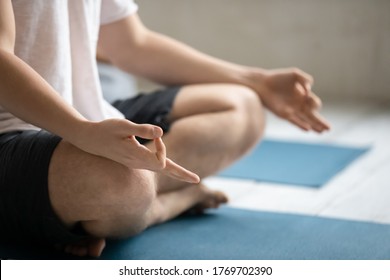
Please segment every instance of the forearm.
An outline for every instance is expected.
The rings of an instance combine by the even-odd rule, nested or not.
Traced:
[[[152,80],[159,83],[167,85],[207,83],[227,83],[242,84],[247,86],[251,86],[251,76],[254,70],[252,68],[231,63],[218,59],[202,53],[184,44],[160,34],[149,31],[148,30],[141,43],[135,47],[119,60],[114,62],[117,66],[126,71]],[[262,69],[256,69],[257,74],[261,74]]]
[[[99,37],[99,49],[102,55],[115,65],[123,70],[165,85],[179,85],[205,83],[230,83],[241,84],[252,87],[253,75],[256,76],[257,81],[263,76],[264,70],[257,68],[253,68],[230,63],[204,54],[186,45],[168,37],[154,32],[145,27],[137,15],[130,15],[122,20],[101,26]]]
[[[86,121],[76,110],[65,102],[52,87],[29,66],[13,54],[0,49],[0,104],[3,108],[24,121],[45,129],[70,141],[74,135],[80,130],[80,126]]]

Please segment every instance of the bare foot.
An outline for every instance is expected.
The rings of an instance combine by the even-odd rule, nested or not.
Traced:
[[[201,201],[193,207],[190,211],[192,213],[199,214],[203,213],[206,209],[214,208],[218,208],[221,204],[224,204],[228,202],[228,198],[224,192],[218,191],[209,189],[209,188],[202,184],[199,184],[199,188],[200,188],[203,194],[203,197]]]
[[[87,239],[83,240],[78,243],[74,244],[70,244],[65,247],[65,252],[71,254],[81,257],[89,256],[92,257],[99,257],[105,247],[106,243],[105,244],[105,239],[101,238],[89,237]]]

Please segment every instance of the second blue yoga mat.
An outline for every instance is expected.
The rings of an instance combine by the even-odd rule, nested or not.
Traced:
[[[358,148],[336,145],[306,143],[269,140],[264,140],[261,144],[256,147],[253,152],[219,174],[221,176],[255,180],[260,181],[314,187],[319,187],[327,182],[340,171],[368,150],[368,148]]]

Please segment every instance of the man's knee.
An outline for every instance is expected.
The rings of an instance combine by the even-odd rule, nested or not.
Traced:
[[[231,84],[233,85],[228,85],[228,90],[227,94],[233,97],[232,101],[237,108],[241,108],[246,107],[250,104],[257,103],[259,103],[259,99],[254,91],[248,87],[241,85],[235,85]]]
[[[151,171],[130,169],[116,162],[89,154],[62,140],[56,149],[52,157],[49,170],[49,190],[50,200],[55,212],[67,227],[72,227],[76,222],[80,222],[84,225],[87,232],[97,236],[106,237],[112,235],[119,235],[123,232],[139,231],[143,229],[143,216],[150,206],[156,195],[156,189],[155,174]]]
[[[230,90],[232,95],[234,95],[235,108],[239,116],[237,120],[240,126],[245,128],[245,136],[249,144],[252,145],[258,141],[262,136],[264,132],[265,126],[265,113],[260,99],[256,92],[249,88],[244,86],[236,85],[232,85]]]
[[[102,191],[97,199],[99,201],[97,205],[99,209],[95,210],[99,212],[99,218],[93,222],[83,222],[83,225],[87,232],[98,237],[107,237],[115,238],[132,236],[144,230],[148,226],[147,214],[153,203],[156,198],[156,189],[155,174],[145,170],[130,170],[125,174],[121,174],[120,179],[117,177],[111,177],[110,182],[106,186],[107,189]]]
[[[240,156],[259,141],[264,132],[265,124],[265,119],[264,110],[259,97],[256,92],[246,86],[233,84],[212,84],[210,85],[197,85],[185,87],[177,99],[172,116],[173,120],[189,116],[213,113],[220,114],[229,114],[229,118],[224,119],[229,121],[229,126],[234,129],[228,129],[221,127],[221,120],[216,119],[215,125],[217,125],[216,129],[225,129],[226,133],[234,133],[234,139],[240,138],[238,142],[237,149],[230,149],[236,156]],[[192,138],[186,139],[186,143],[199,140],[185,130],[182,136]],[[207,115],[206,120],[209,127],[211,121]],[[204,132],[209,134],[209,131]]]

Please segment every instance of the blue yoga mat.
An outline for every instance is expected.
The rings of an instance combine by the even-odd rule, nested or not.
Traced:
[[[138,259],[146,260],[155,259],[161,260],[184,259],[347,259],[390,259],[390,225],[342,220],[299,215],[252,211],[224,207],[204,215],[196,216],[183,216],[167,223],[150,228],[138,236],[126,240],[109,242],[101,258],[106,259],[123,259],[127,260]],[[33,259],[64,259],[72,257],[42,248],[17,247],[7,244],[0,247],[0,258]]]
[[[297,215],[242,210],[225,207],[221,209],[202,216],[192,216],[183,217],[151,229],[139,236],[128,240],[111,243],[103,255],[103,259],[390,259],[390,225],[385,225]]]
[[[356,148],[336,145],[305,143],[270,140],[265,140],[255,148],[253,152],[219,174],[221,176],[255,180],[260,181],[314,187],[320,187],[330,180],[336,174],[368,150],[368,148]]]

